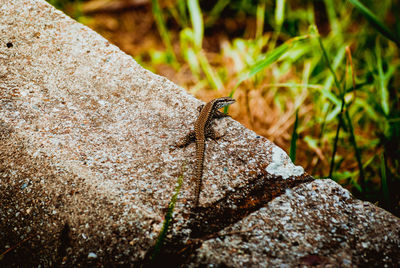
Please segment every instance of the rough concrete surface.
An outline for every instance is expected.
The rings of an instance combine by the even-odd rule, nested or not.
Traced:
[[[179,176],[183,176],[183,184],[178,196],[174,213],[173,227],[167,238],[167,243],[160,255],[182,257],[181,264],[192,260],[205,237],[210,237],[263,207],[289,189],[313,179],[299,167],[295,166],[281,149],[229,118],[220,119],[213,125],[224,136],[217,142],[207,141],[203,187],[200,199],[201,209],[192,211],[194,186],[194,145],[179,150],[174,145],[192,129],[200,102],[173,83],[142,68],[130,57],[91,30],[71,19],[42,0],[0,1],[0,266],[73,266],[130,264],[135,266],[145,264],[159,233]],[[393,221],[398,225],[397,219],[388,213],[386,219],[380,219],[380,210],[375,209],[367,216],[376,219],[376,225],[383,228]],[[355,210],[361,218],[366,211]],[[381,247],[387,242],[381,237]],[[187,250],[190,243],[194,246]]]
[[[352,197],[349,192],[331,180],[317,180],[311,183],[300,185],[292,189],[287,189],[286,193],[276,198],[267,205],[231,226],[221,231],[215,237],[205,241],[197,251],[196,259],[191,266],[198,266],[211,263],[215,266],[222,267],[288,267],[311,266],[334,267],[398,267],[400,260],[400,219],[393,217],[390,213],[367,202],[363,202]]]
[[[46,265],[63,264],[136,262],[142,259],[154,243],[162,224],[163,218],[179,175],[185,170],[183,184],[175,212],[187,211],[191,208],[193,196],[194,145],[178,150],[173,145],[191,129],[196,116],[199,102],[173,83],[140,67],[134,60],[94,32],[69,18],[43,1],[35,0],[2,1],[0,7],[0,175],[0,252],[13,249],[2,257],[8,262],[25,260]],[[200,202],[204,206],[213,204],[238,188],[252,189],[251,182],[261,181],[264,176],[284,182],[295,183],[305,177],[301,168],[296,168],[283,153],[277,166],[269,172],[265,171],[271,161],[270,152],[274,145],[230,119],[223,119],[218,122],[225,135],[218,143],[208,142],[204,178],[204,184]],[[286,165],[284,176],[279,179],[280,165]],[[229,202],[242,202],[242,195]],[[225,203],[220,212],[229,205]]]

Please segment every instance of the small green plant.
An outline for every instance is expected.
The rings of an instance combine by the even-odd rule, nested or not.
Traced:
[[[164,220],[163,225],[158,236],[157,240],[150,258],[150,261],[153,262],[155,261],[162,247],[166,237],[167,233],[172,220],[174,208],[183,182],[183,171],[182,174],[178,177],[177,184],[175,188],[175,192],[170,201]],[[182,168],[185,169],[185,166]]]
[[[176,58],[174,50],[173,50],[169,32],[168,32],[166,24],[162,14],[158,0],[152,0],[152,7],[153,13],[157,27],[159,31],[160,35],[167,50],[166,57],[166,63],[171,64],[174,68],[178,68],[178,62]]]

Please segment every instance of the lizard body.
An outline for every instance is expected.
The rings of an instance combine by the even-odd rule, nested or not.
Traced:
[[[197,143],[196,144],[196,167],[195,178],[196,180],[195,197],[194,201],[195,207],[198,207],[200,194],[202,185],[202,180],[204,163],[205,149],[205,143],[207,138],[216,139],[215,132],[211,127],[211,123],[213,119],[215,119],[228,116],[217,109],[230,105],[236,101],[232,98],[228,97],[223,97],[212,100],[205,105],[199,106],[200,113],[198,118],[195,122],[194,127],[194,131],[190,132],[185,138],[184,142],[179,147],[184,147],[188,145],[193,142]]]

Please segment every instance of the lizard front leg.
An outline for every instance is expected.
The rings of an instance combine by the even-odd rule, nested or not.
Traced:
[[[195,136],[195,132],[193,131],[190,132],[190,133],[185,136],[181,141],[174,145],[179,148],[183,148],[189,145],[194,142],[195,142],[196,138]],[[204,104],[197,107],[198,112],[200,113],[204,106]]]

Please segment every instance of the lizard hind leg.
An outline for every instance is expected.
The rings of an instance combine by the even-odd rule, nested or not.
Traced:
[[[205,129],[205,134],[206,138],[210,139],[218,143],[218,139],[219,139],[225,136],[226,135],[222,135],[218,132],[216,131],[211,127],[209,127]]]
[[[217,137],[216,133],[212,127],[207,127],[205,130],[205,137],[215,141],[217,138]]]
[[[180,143],[179,141],[176,145],[177,147],[182,148],[187,146],[193,142],[194,142],[196,138],[195,137],[195,132],[193,131],[191,132],[184,137]]]

